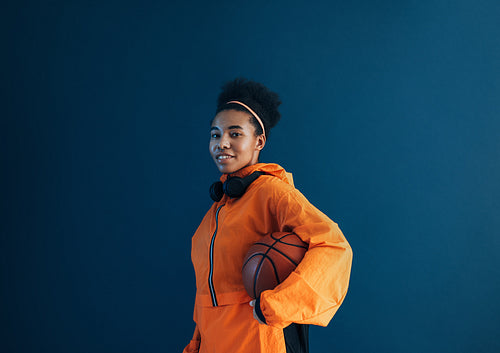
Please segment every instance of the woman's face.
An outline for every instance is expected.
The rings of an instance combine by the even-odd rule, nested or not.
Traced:
[[[223,110],[217,114],[212,123],[210,133],[210,142],[209,147],[210,153],[217,167],[221,173],[230,174],[250,165],[256,164],[258,161],[259,154],[265,144],[266,139],[264,135],[255,136],[255,128],[250,121],[252,117],[249,113],[235,110]]]

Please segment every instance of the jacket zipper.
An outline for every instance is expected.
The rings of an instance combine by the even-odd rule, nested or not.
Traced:
[[[218,219],[219,213],[221,209],[225,204],[223,204],[217,208],[215,219],[216,221],[216,227],[213,235],[212,236],[210,246],[210,267],[208,283],[209,285],[212,302],[213,306],[216,307],[218,306],[217,300],[214,287],[213,280],[214,255],[214,244],[218,229]]]

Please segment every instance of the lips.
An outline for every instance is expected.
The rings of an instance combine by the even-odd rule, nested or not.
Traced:
[[[228,154],[222,153],[223,154],[218,154],[216,155],[216,159],[218,162],[222,162],[230,160],[232,158],[234,158],[234,156]]]

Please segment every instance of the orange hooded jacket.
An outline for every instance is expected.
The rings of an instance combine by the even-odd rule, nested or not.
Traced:
[[[347,292],[352,260],[352,250],[338,226],[310,203],[293,185],[285,170],[277,164],[259,163],[242,169],[232,175],[243,177],[259,170],[266,173],[253,182],[241,198],[230,198],[226,195],[218,202],[214,203],[203,219],[192,239],[192,261],[195,269],[197,290],[194,311],[195,331],[192,339],[183,352],[218,353],[286,353],[283,329],[292,323],[326,326],[342,303]],[[244,289],[241,272],[244,257],[251,245],[268,233],[279,232],[293,232],[310,245],[302,261],[291,275],[273,290],[264,291],[260,298],[260,308],[266,322],[265,326],[254,319],[252,307],[248,304],[252,299]],[[228,175],[222,175],[221,182],[225,181]]]

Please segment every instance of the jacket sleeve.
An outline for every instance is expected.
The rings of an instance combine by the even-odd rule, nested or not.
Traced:
[[[200,348],[201,338],[201,336],[197,322],[198,301],[197,300],[198,297],[196,295],[193,313],[193,319],[196,324],[192,339],[191,340],[188,345],[184,348],[183,353],[198,353]]]
[[[260,298],[260,308],[267,324],[279,328],[285,327],[292,323],[309,324],[327,326],[329,322],[343,301],[347,292],[352,261],[352,252],[351,248],[337,224],[316,208],[297,190],[293,189],[283,194],[276,203],[276,217],[281,231],[285,232],[292,231],[310,245],[302,261],[286,280],[272,290],[264,291]]]
[[[195,353],[199,352],[200,342],[201,344],[201,338],[198,326],[196,326],[194,332],[193,337],[187,346],[184,348],[183,353]]]

